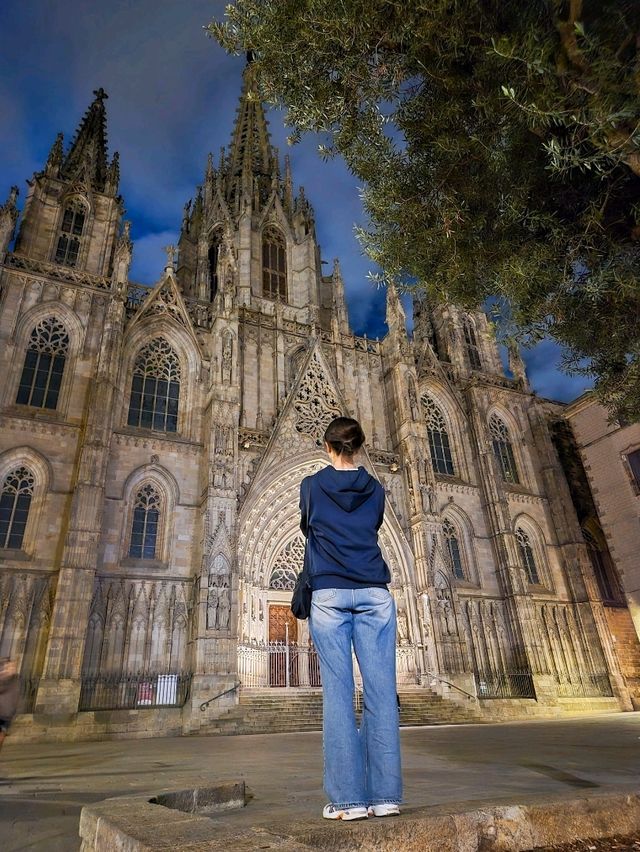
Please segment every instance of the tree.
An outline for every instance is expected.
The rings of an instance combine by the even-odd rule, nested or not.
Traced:
[[[226,20],[210,24],[209,31],[228,51],[252,50],[262,98],[286,108],[293,142],[307,131],[326,133],[325,157],[339,154],[364,185],[364,204],[370,223],[359,235],[369,256],[385,270],[385,276],[471,308],[494,296],[503,333],[532,343],[549,334],[566,347],[565,369],[595,374],[598,397],[615,412],[632,420],[640,416],[640,5],[634,0],[336,0],[238,0],[226,9]]]

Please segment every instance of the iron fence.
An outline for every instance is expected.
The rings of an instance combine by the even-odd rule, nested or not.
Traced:
[[[532,674],[527,671],[501,672],[484,671],[474,673],[477,694],[478,698],[536,698]]]
[[[315,648],[311,645],[305,645],[289,641],[276,641],[267,643],[246,643],[238,646],[239,677],[244,687],[317,687],[321,686],[319,661]]]
[[[192,673],[169,673],[132,673],[84,674],[82,680],[79,707],[79,711],[100,710],[138,709],[164,707],[182,707],[187,701],[192,677]]]
[[[574,673],[566,675],[555,674],[556,688],[558,696],[563,697],[605,697],[612,696],[613,692],[608,674],[605,672],[584,674],[580,673]]]

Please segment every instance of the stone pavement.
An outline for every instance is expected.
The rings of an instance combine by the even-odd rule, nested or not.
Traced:
[[[94,743],[17,744],[7,740],[0,756],[0,847],[3,852],[75,852],[79,849],[78,822],[81,806],[109,797],[171,788],[178,789],[226,780],[245,780],[253,797],[245,809],[215,818],[224,825],[252,825],[283,820],[319,818],[324,799],[321,787],[321,736],[320,732],[269,735],[128,740]],[[640,712],[558,720],[402,729],[405,800],[404,811],[431,805],[466,805],[534,801],[540,797],[564,797],[640,788]]]

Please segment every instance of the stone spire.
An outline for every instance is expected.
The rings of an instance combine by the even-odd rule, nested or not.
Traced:
[[[394,284],[390,282],[387,287],[386,312],[386,321],[390,333],[396,331],[406,335],[406,316],[396,288]]]
[[[15,231],[15,227],[18,217],[18,212],[16,203],[19,191],[17,186],[12,186],[7,200],[0,208],[0,256],[2,256],[6,251]]]
[[[267,122],[257,88],[250,57],[243,74],[243,85],[232,139],[225,165],[225,196],[232,207],[239,209],[242,196],[253,197],[256,183],[260,199],[264,201],[270,192],[272,185],[273,177],[277,172],[274,153],[270,139]]]
[[[103,193],[107,177],[107,167],[106,111],[104,102],[108,96],[104,90],[101,88],[94,91],[94,99],[84,116],[79,126],[71,147],[60,169],[60,177],[68,179],[78,178],[87,182],[96,191]]]

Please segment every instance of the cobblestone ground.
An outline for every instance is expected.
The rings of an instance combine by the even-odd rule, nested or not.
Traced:
[[[590,839],[577,841],[573,843],[540,847],[537,847],[529,852],[640,852],[640,832],[631,836],[623,837],[615,836],[598,840]]]

